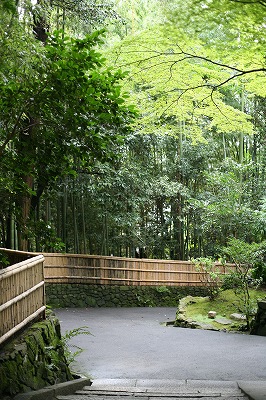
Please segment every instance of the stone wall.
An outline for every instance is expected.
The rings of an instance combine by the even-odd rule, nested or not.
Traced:
[[[12,397],[17,394],[39,389],[54,384],[68,381],[73,379],[65,358],[64,352],[64,348],[61,341],[60,325],[58,319],[52,314],[44,321],[35,323],[20,336],[11,341],[0,350],[0,398],[3,399]]]
[[[206,289],[202,287],[190,287],[142,286],[99,285],[83,284],[48,284],[45,285],[46,291],[46,301],[48,305],[55,308],[64,307],[114,307],[163,306],[177,306],[180,299],[188,295],[197,296],[206,296]]]

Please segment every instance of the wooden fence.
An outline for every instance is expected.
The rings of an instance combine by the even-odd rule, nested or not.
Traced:
[[[45,318],[45,305],[44,276],[43,267],[44,259],[43,255],[34,255],[33,253],[17,252],[10,250],[0,249],[1,252],[7,255],[10,260],[24,260],[0,270],[0,345],[13,335],[26,326],[28,323],[37,318]]]
[[[87,255],[57,254],[46,253],[39,255],[0,248],[0,252],[8,256],[11,266],[0,269],[0,345],[34,319],[39,318],[45,318],[45,298],[44,283],[78,283],[112,285],[159,286],[203,286],[202,273],[197,271],[193,263],[186,261],[140,259]],[[220,264],[215,264],[221,273],[226,273],[231,266],[225,267]]]
[[[87,283],[94,284],[115,285],[162,286],[203,286],[202,277],[202,273],[196,271],[195,266],[189,261],[160,260],[148,259],[141,259],[100,256],[61,254],[56,254],[46,253],[44,267],[45,281],[48,283]],[[217,263],[216,266],[221,273],[226,273],[228,269]]]

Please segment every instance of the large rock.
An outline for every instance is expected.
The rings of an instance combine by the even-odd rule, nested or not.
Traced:
[[[266,298],[265,300],[259,301],[258,302],[258,308],[256,316],[250,333],[254,335],[266,336]]]
[[[212,319],[216,319],[215,318],[217,314],[215,311],[209,311],[208,314],[208,318]]]
[[[246,316],[242,314],[236,313],[234,313],[230,315],[230,318],[237,321],[246,321]]]
[[[233,321],[228,319],[224,317],[219,317],[215,319],[216,322],[223,325],[231,325]]]
[[[59,320],[51,313],[45,321],[38,322],[32,325],[21,334],[9,342],[0,350],[0,399],[12,397],[18,393],[22,393],[36,390],[57,383],[70,381],[74,379],[69,368],[67,360],[65,356],[63,342],[61,337]]]

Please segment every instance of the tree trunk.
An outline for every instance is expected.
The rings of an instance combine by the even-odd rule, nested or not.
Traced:
[[[29,193],[24,193],[21,198],[20,204],[21,214],[20,219],[18,225],[19,229],[18,230],[18,246],[20,250],[25,251],[29,251],[29,239],[28,234],[29,230],[28,225],[30,219],[31,207],[31,194]],[[33,176],[29,175],[27,175],[22,178],[28,190],[33,190]]]

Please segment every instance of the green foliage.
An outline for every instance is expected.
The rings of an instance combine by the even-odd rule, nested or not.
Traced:
[[[241,278],[237,272],[230,272],[232,273],[228,273],[223,276],[222,277],[222,290],[227,290],[232,289],[236,290],[236,292],[241,288],[242,284]]]
[[[166,286],[158,286],[160,287],[156,287],[157,292],[160,293],[170,293],[170,291],[168,287]]]
[[[84,350],[78,346],[71,343],[71,339],[79,335],[88,335],[92,334],[88,331],[88,326],[83,326],[78,328],[74,328],[73,330],[67,331],[66,331],[64,335],[62,335],[60,342],[63,347],[65,356],[67,360],[68,366],[76,361],[76,357]],[[75,351],[71,351],[71,347],[76,349]]]
[[[133,107],[125,105],[124,94],[122,94],[120,84],[125,75],[122,71],[113,72],[111,68],[105,66],[105,60],[95,48],[103,43],[101,37],[104,31],[96,32],[81,39],[75,39],[62,36],[62,32],[53,32],[44,48],[24,31],[25,44],[22,37],[14,41],[18,46],[18,51],[12,41],[15,32],[11,28],[7,36],[0,31],[1,55],[6,56],[1,59],[0,72],[0,87],[2,95],[0,101],[1,122],[0,127],[0,174],[8,177],[4,183],[3,196],[8,204],[7,209],[14,203],[20,237],[29,240],[30,229],[28,225],[36,209],[42,193],[56,185],[58,178],[74,173],[77,167],[90,169],[98,159],[109,163],[119,155],[117,150],[130,130],[129,124],[135,114]],[[19,31],[22,32],[22,26],[16,21]]]
[[[167,32],[162,26],[157,26],[132,37],[128,37],[112,50],[111,61],[116,60],[117,65],[122,65],[130,68],[131,78],[126,87],[131,92],[131,96],[139,106],[142,111],[140,120],[136,121],[137,128],[146,134],[153,131],[178,136],[178,124],[182,121],[186,122],[186,136],[192,137],[194,141],[201,141],[203,128],[210,132],[214,130],[218,132],[230,131],[232,133],[242,131],[250,135],[254,130],[248,116],[224,101],[224,95],[219,89],[221,81],[225,81],[230,77],[231,71],[226,72],[224,68],[207,62],[204,58],[208,58],[209,55],[203,44],[195,39],[194,43],[173,25],[167,25]],[[203,56],[201,60],[194,59],[195,49],[191,50],[191,45]],[[204,83],[203,76],[208,76],[208,83]],[[217,85],[217,90],[212,89]]]
[[[9,266],[10,262],[8,257],[7,254],[1,251],[0,252],[0,269],[4,269],[5,267]]]
[[[2,0],[0,7],[4,10],[2,11],[4,11],[12,13],[15,13],[16,11],[15,1],[13,0]]]
[[[81,173],[78,177],[64,181],[54,193],[51,224],[55,225],[63,217],[61,205],[66,195],[66,201],[68,228],[66,245],[69,252],[74,252],[73,241],[74,224],[72,208],[72,197],[74,196],[79,239],[79,248],[82,252],[85,245],[90,254],[112,254],[120,256],[134,256],[134,247],[146,247],[148,256],[154,258],[170,258],[185,259],[209,254],[214,258],[219,258],[221,254],[221,247],[226,244],[226,238],[236,232],[244,240],[260,240],[264,237],[265,221],[265,214],[260,200],[254,202],[252,187],[260,192],[258,182],[262,182],[263,177],[256,176],[256,187],[253,178],[254,169],[249,165],[242,169],[244,174],[242,191],[239,179],[239,166],[233,161],[234,137],[228,145],[228,159],[223,161],[223,144],[220,137],[210,139],[209,143],[194,145],[188,139],[183,142],[183,151],[182,166],[180,166],[178,143],[175,138],[156,135],[144,135],[132,134],[126,138],[125,147],[121,148],[121,158],[115,165],[97,164],[90,174]],[[186,245],[179,251],[179,237],[184,235]],[[85,240],[81,229],[85,220],[86,235]],[[179,201],[183,201],[183,207],[179,209]],[[61,206],[58,211],[56,198]],[[177,225],[183,220],[183,228]],[[82,213],[82,204],[86,205]]]
[[[250,244],[235,238],[228,239],[228,245],[223,250],[226,255],[229,256],[229,260],[234,262],[235,267],[235,271],[232,276],[231,280],[234,284],[234,291],[241,301],[239,310],[246,316],[246,321],[247,329],[251,328],[250,327],[250,321],[255,307],[254,303],[251,298],[250,293],[250,288],[253,287],[257,288],[261,284],[261,279],[256,279],[252,277],[253,273],[253,269],[254,265],[260,256],[258,251],[262,245],[255,243]]]
[[[55,230],[51,225],[40,219],[36,222],[28,225],[28,237],[30,238],[32,246],[39,249],[38,251],[47,252],[65,252],[65,245],[62,241],[56,234]]]
[[[242,166],[232,160],[226,160],[220,163],[220,168],[216,168],[205,175],[206,181],[206,195],[204,201],[204,207],[202,211],[204,220],[202,227],[204,233],[211,239],[206,250],[211,254],[214,248],[215,255],[220,255],[219,251],[219,247],[226,244],[226,239],[235,232],[241,240],[248,241],[259,241],[263,239],[263,223],[259,211],[252,202],[252,184],[248,177],[252,180],[253,173],[252,169],[256,166],[251,163]],[[241,180],[241,175],[247,178]]]
[[[254,263],[252,273],[252,277],[256,280],[261,280],[265,285],[266,281],[266,242],[264,241],[260,243],[258,248],[255,253],[255,258],[256,258]]]
[[[220,291],[218,296],[211,303],[208,299],[200,297],[198,298],[192,297],[190,303],[186,307],[186,317],[193,321],[197,321],[213,325],[214,328],[222,330],[233,331],[246,331],[246,326],[243,330],[243,321],[238,321],[234,320],[230,325],[228,324],[224,325],[216,321],[216,318],[231,320],[230,315],[234,313],[239,313],[241,308],[241,302],[239,298],[231,288],[226,290]],[[260,290],[250,289],[251,302],[255,305],[259,299],[265,298],[265,290]],[[208,313],[211,309],[216,311],[217,315],[215,319],[208,318]]]
[[[177,24],[187,33],[194,38],[198,38],[204,43],[207,48],[212,48],[214,52],[211,59],[231,66],[249,69],[263,67],[264,63],[262,55],[265,42],[265,38],[262,32],[263,23],[265,11],[265,7],[261,2],[221,1],[212,0],[207,2],[192,0],[186,2],[173,2],[169,4],[169,8],[168,17],[170,21]],[[255,79],[251,78],[254,82],[260,77],[255,75]],[[259,78],[256,86],[259,91]],[[217,50],[219,57],[214,57]],[[245,80],[249,80],[249,77],[245,76]],[[252,52],[252,62],[250,56]],[[224,46],[225,42],[228,45]]]
[[[195,267],[195,270],[200,273],[200,279],[207,289],[210,300],[213,300],[218,296],[220,288],[220,272],[218,268],[219,267],[215,267],[215,262],[210,258],[205,257],[201,257],[196,259],[192,258],[191,261]]]
[[[227,246],[223,250],[226,255],[233,261],[236,266],[244,268],[244,273],[248,273],[251,268],[253,268],[254,264],[258,259],[260,257],[259,250],[261,248],[261,244],[255,243],[247,243],[241,240],[234,238],[229,238]]]
[[[1,1],[0,42],[0,195],[2,208],[0,227],[2,245],[15,246],[20,233],[28,240],[30,249],[61,251],[64,242],[66,251],[133,256],[135,247],[146,247],[147,257],[185,259],[207,256],[218,258],[229,237],[234,236],[249,243],[263,241],[266,235],[265,220],[265,74],[258,71],[235,77],[240,71],[265,68],[264,49],[265,43],[263,23],[264,13],[259,3],[250,4],[233,1],[175,1],[141,0],[137,2],[116,0],[102,8],[100,1],[58,2],[58,13],[51,2],[39,2],[34,7],[23,1]],[[43,24],[56,30],[42,46],[32,35],[32,25]],[[254,276],[258,278],[264,273],[264,262],[262,258],[254,264]],[[109,32],[88,35],[93,27],[109,23]],[[139,118],[133,119],[132,102],[139,106]],[[103,45],[106,49],[104,58],[101,50]]]
[[[231,43],[234,32],[227,32],[225,27],[221,26],[222,40],[219,39],[219,24],[224,23],[223,15],[217,12],[211,27],[211,32],[204,32],[204,25],[199,26],[205,12],[202,2],[191,2],[194,8],[183,2],[169,2],[169,23],[155,26],[134,35],[129,35],[108,53],[108,58],[129,69],[130,77],[125,86],[140,108],[140,118],[136,120],[133,126],[136,132],[147,137],[151,135],[173,137],[172,147],[158,149],[157,158],[161,158],[160,171],[152,189],[157,194],[155,207],[149,209],[152,220],[160,220],[161,225],[158,229],[158,240],[153,240],[152,235],[145,235],[154,243],[153,248],[164,248],[158,252],[158,257],[175,258],[209,254],[219,257],[219,248],[226,243],[226,238],[235,232],[244,240],[259,240],[264,237],[263,222],[258,219],[258,205],[254,206],[254,191],[256,184],[253,180],[258,170],[251,148],[254,126],[248,113],[252,113],[254,93],[258,95],[262,93],[261,76],[257,74],[245,75],[245,82],[241,79],[230,80],[238,71],[264,65],[263,54],[256,54],[256,45],[249,44],[254,54],[254,65],[247,53],[247,48],[237,45],[237,38]],[[244,132],[245,153],[243,164],[239,165],[240,153],[239,137]],[[204,145],[207,141],[214,147],[208,154]],[[213,10],[219,3],[209,2],[207,6]],[[188,172],[194,168],[195,173],[200,171],[198,178]],[[179,208],[180,213],[175,216],[172,210]],[[186,22],[190,17],[195,26]],[[186,251],[183,244],[186,239],[188,244]],[[182,250],[170,250],[179,246]],[[168,163],[164,161],[164,157],[169,159]],[[188,242],[193,235],[192,244]],[[182,18],[182,23],[175,23]],[[225,10],[226,1],[222,5]]]
[[[129,35],[134,34],[142,31],[148,27],[164,21],[164,6],[163,2],[156,0],[140,0],[136,1],[126,0],[114,0],[113,8],[116,12],[119,17],[115,21],[113,18],[108,26],[108,30],[110,33],[107,38],[108,43],[109,47],[110,45],[119,41]]]

